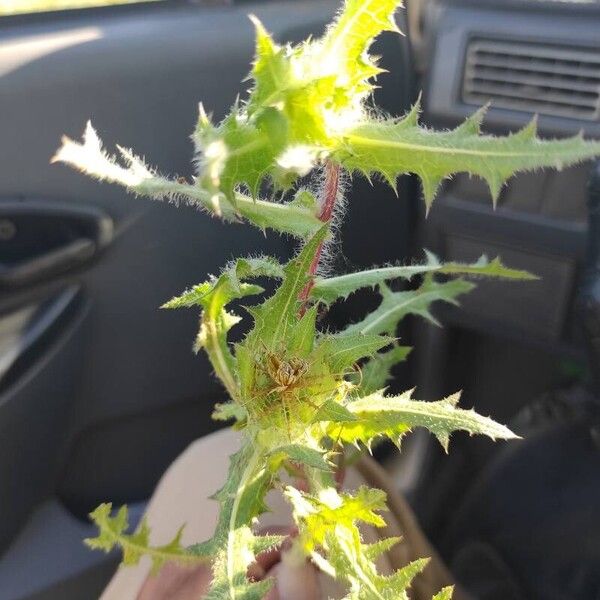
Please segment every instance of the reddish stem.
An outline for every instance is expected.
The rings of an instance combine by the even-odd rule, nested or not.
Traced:
[[[330,222],[332,217],[339,190],[341,166],[329,161],[326,164],[325,180],[320,203],[321,208],[318,219],[324,223]],[[303,316],[307,307],[307,303],[314,285],[314,276],[316,275],[323,252],[324,244],[322,243],[318,247],[308,272],[310,278],[300,294],[299,299],[302,304],[300,311],[300,316]]]
[[[325,182],[322,193],[322,199],[321,211],[318,218],[325,223],[331,220],[333,214],[333,210],[338,196],[340,176],[340,165],[331,162],[327,162],[326,167]]]

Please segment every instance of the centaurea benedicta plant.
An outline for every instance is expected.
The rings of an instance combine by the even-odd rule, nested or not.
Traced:
[[[375,38],[384,31],[398,31],[394,18],[400,0],[347,0],[323,37],[295,45],[276,43],[255,17],[256,53],[251,75],[254,84],[246,100],[237,102],[224,120],[216,125],[202,108],[194,136],[198,171],[193,183],[162,177],[131,152],[118,146],[119,158],[107,155],[89,123],[81,144],[65,138],[55,157],[98,179],[120,184],[132,193],[159,199],[182,199],[225,221],[246,223],[297,238],[300,251],[286,265],[271,257],[239,258],[220,273],[166,303],[165,308],[200,307],[201,324],[194,348],[205,351],[230,400],[215,408],[214,419],[233,421],[243,439],[241,450],[232,457],[226,483],[217,496],[221,512],[213,538],[182,548],[179,535],[164,547],[151,547],[146,521],[129,534],[125,506],[112,517],[109,503],[91,513],[101,533],[87,544],[106,551],[120,545],[126,564],[136,564],[142,555],[150,555],[155,571],[169,560],[188,564],[211,561],[214,577],[207,598],[214,600],[260,600],[273,581],[250,581],[247,569],[257,554],[282,542],[280,537],[259,535],[255,526],[268,492],[277,486],[290,504],[299,534],[292,543],[296,550],[346,586],[348,600],[405,599],[411,579],[427,564],[417,560],[389,577],[378,573],[374,560],[398,540],[366,545],[360,536],[358,522],[384,526],[385,493],[364,486],[354,493],[339,492],[334,481],[335,466],[347,446],[371,447],[377,440],[390,439],[396,444],[415,427],[427,427],[446,449],[452,432],[458,430],[504,439],[515,438],[509,429],[458,405],[459,394],[436,402],[417,401],[409,391],[396,397],[385,392],[391,368],[406,357],[409,349],[399,345],[395,335],[400,320],[412,313],[436,323],[429,309],[434,302],[454,303],[474,286],[464,276],[529,279],[530,274],[505,267],[500,260],[483,258],[473,264],[442,263],[428,252],[422,265],[390,266],[325,278],[319,270],[334,220],[340,220],[341,179],[345,173],[383,178],[394,188],[399,175],[412,172],[420,178],[427,209],[443,180],[460,171],[484,178],[495,202],[504,183],[518,171],[567,166],[600,155],[600,144],[579,137],[557,140],[539,140],[535,122],[507,137],[486,136],[479,131],[485,110],[480,110],[453,131],[434,131],[419,125],[419,103],[401,119],[377,115],[368,106],[380,68],[368,52]],[[381,304],[363,319],[334,334],[319,330],[317,313],[366,286],[379,290]],[[227,334],[241,319],[227,308],[231,302],[262,295],[262,303],[245,308],[254,326],[240,343],[230,344]],[[301,465],[308,487],[300,491],[280,476],[291,465]],[[254,282],[258,278],[273,278],[279,286],[270,297]],[[419,281],[413,289],[393,292],[388,283],[396,279]],[[268,187],[285,192],[281,203],[258,197]],[[316,194],[304,183],[311,173],[320,181]],[[439,600],[451,598],[449,587],[434,597]]]

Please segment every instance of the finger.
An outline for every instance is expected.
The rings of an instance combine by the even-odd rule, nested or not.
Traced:
[[[267,575],[275,577],[275,584],[264,600],[320,600],[320,589],[316,570],[314,566],[307,561],[300,565],[290,565],[285,559],[274,567]]]
[[[196,600],[202,597],[208,590],[212,577],[212,573],[209,565],[202,565],[192,568],[171,563],[167,563],[158,574],[149,576],[144,583],[136,600],[164,600],[168,598],[172,600]]]
[[[257,555],[254,563],[251,564],[248,570],[248,578],[254,581],[262,580],[268,571],[274,567],[281,559],[281,553],[289,548],[290,544],[290,538],[297,536],[297,528],[288,526],[273,526],[260,529],[259,535],[278,535],[289,536],[279,545],[273,547]]]

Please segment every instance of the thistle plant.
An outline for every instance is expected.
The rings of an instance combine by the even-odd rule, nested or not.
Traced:
[[[199,307],[202,316],[194,350],[204,349],[230,400],[215,408],[214,419],[233,422],[242,437],[242,448],[233,456],[225,485],[214,497],[220,502],[220,514],[213,538],[183,548],[178,534],[168,546],[151,547],[146,521],[130,534],[126,506],[113,515],[111,504],[102,505],[91,514],[101,533],[87,544],[106,551],[121,546],[125,565],[136,564],[142,555],[150,555],[155,571],[169,560],[188,564],[210,561],[214,577],[207,598],[214,600],[259,600],[269,589],[272,580],[250,581],[246,574],[256,555],[282,542],[281,537],[257,534],[256,521],[266,508],[265,495],[273,488],[279,489],[291,506],[298,531],[292,550],[347,586],[347,599],[405,599],[411,580],[426,564],[426,557],[388,576],[378,573],[374,560],[399,541],[393,538],[371,546],[362,542],[358,522],[384,526],[385,493],[365,486],[352,493],[338,491],[333,474],[348,447],[370,448],[384,438],[397,445],[415,427],[426,427],[447,450],[451,433],[460,430],[497,439],[515,438],[509,429],[458,405],[459,394],[434,402],[416,401],[410,391],[395,397],[385,392],[394,365],[405,359],[410,349],[400,345],[395,333],[401,320],[411,313],[437,324],[429,308],[437,302],[454,304],[474,287],[468,278],[532,279],[531,275],[483,257],[474,264],[442,263],[429,252],[421,264],[385,267],[325,277],[320,268],[342,214],[344,174],[382,178],[395,188],[398,176],[409,172],[419,176],[428,210],[442,181],[460,171],[479,176],[488,183],[494,203],[504,183],[517,171],[570,165],[600,154],[600,143],[585,141],[582,136],[558,140],[538,139],[535,122],[508,137],[492,137],[479,131],[485,110],[478,111],[453,131],[432,131],[419,124],[419,102],[400,120],[379,113],[370,103],[376,77],[382,72],[368,50],[382,31],[397,31],[394,16],[400,0],[347,0],[324,36],[298,45],[278,44],[255,17],[256,55],[250,76],[254,84],[247,98],[236,103],[222,122],[215,124],[202,107],[194,135],[197,175],[192,182],[162,177],[130,151],[118,146],[118,157],[108,156],[90,123],[80,144],[65,137],[55,157],[98,179],[119,184],[136,195],[187,202],[222,220],[247,223],[296,238],[299,250],[286,265],[271,256],[240,258],[227,265],[222,272],[164,304],[165,308]],[[323,331],[317,316],[362,288],[375,288],[381,297],[379,306],[366,317],[337,332]],[[254,302],[244,310],[253,325],[242,341],[232,344],[228,333],[241,320],[228,306],[252,297]],[[299,490],[282,477],[284,471],[301,468],[307,487]],[[269,277],[278,284],[270,296],[255,281]],[[396,279],[413,282],[402,291],[393,291],[389,284]],[[439,600],[451,598],[451,588],[434,596]]]

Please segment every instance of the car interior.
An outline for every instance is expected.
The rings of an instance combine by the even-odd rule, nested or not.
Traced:
[[[119,556],[89,551],[81,541],[95,532],[87,516],[100,502],[127,503],[139,517],[163,471],[192,441],[216,429],[211,407],[225,397],[205,358],[191,352],[198,315],[193,311],[159,311],[164,301],[213,273],[234,256],[261,251],[286,258],[296,251],[292,240],[221,223],[191,208],[133,198],[114,186],[98,184],[63,166],[48,163],[64,134],[77,139],[89,117],[105,141],[136,148],[150,164],[183,177],[192,175],[192,133],[200,100],[219,119],[243,89],[255,46],[249,14],[257,15],[278,41],[296,41],[321,33],[340,5],[338,0],[163,0],[131,4],[0,16],[0,574],[0,600],[77,600],[97,598],[116,568]],[[471,597],[483,600],[599,600],[600,594],[600,166],[587,163],[561,171],[543,171],[517,176],[503,190],[496,209],[482,180],[459,175],[447,183],[426,218],[418,181],[407,175],[400,180],[397,196],[385,183],[354,178],[349,193],[348,214],[334,268],[338,270],[423,260],[424,247],[446,260],[472,261],[485,254],[541,276],[539,282],[482,282],[460,305],[436,310],[442,329],[413,317],[400,335],[417,349],[395,373],[392,390],[417,389],[419,398],[434,400],[463,389],[462,405],[506,423],[525,439],[509,444],[455,434],[448,457],[428,433],[417,431],[398,449],[382,446],[375,455],[407,498],[429,538]],[[409,0],[396,17],[405,37],[386,32],[374,49],[388,72],[379,77],[375,103],[389,114],[402,116],[422,95],[424,123],[437,128],[454,128],[479,107],[491,103],[483,125],[487,132],[506,134],[524,126],[537,113],[542,137],[561,137],[582,131],[587,138],[600,138],[600,2],[593,0]],[[372,305],[373,296],[362,292],[330,312],[333,326]]]

